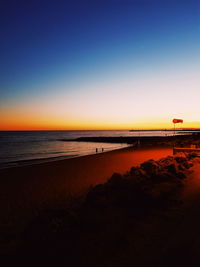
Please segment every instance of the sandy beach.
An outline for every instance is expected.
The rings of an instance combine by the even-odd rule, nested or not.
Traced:
[[[115,172],[123,174],[133,166],[135,166],[149,159],[158,159],[172,154],[172,149],[160,147],[154,148],[144,148],[135,150],[132,147],[109,152],[69,159],[28,166],[16,167],[0,170],[0,197],[1,221],[0,225],[10,228],[23,225],[30,218],[35,215],[41,210],[48,208],[65,207],[71,198],[80,196],[84,193],[92,186],[100,183],[104,183]]]
[[[40,259],[43,263],[52,261],[78,266],[133,266],[178,266],[180,262],[182,266],[194,266],[198,260],[199,228],[199,219],[198,212],[200,200],[199,165],[199,158],[191,159],[184,156],[172,156],[172,147],[157,147],[147,148],[128,148],[76,158],[26,166],[16,167],[0,170],[1,220],[0,229],[1,233],[0,254],[6,257],[13,255],[15,261],[23,259],[25,266],[27,261],[34,256],[33,267]],[[78,203],[77,207],[72,205],[74,201]],[[183,250],[185,256],[180,258]]]

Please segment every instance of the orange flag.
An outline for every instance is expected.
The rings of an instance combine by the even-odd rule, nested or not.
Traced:
[[[181,119],[173,119],[173,121],[171,121],[175,124],[176,123],[183,123],[183,120]]]

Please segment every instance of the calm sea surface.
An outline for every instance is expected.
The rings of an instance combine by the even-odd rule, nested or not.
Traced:
[[[90,136],[157,136],[170,135],[173,133],[162,131],[157,132],[151,131],[140,132],[122,131],[16,131],[18,132],[12,131],[13,132],[0,131],[0,168],[10,166],[14,166],[19,165],[37,163],[52,160],[64,158],[69,158],[96,153],[96,148],[98,148],[98,151],[102,151],[102,147],[106,151],[122,148],[128,146],[125,144],[96,143],[88,142],[74,142],[76,141],[65,142],[62,140],[67,139],[75,139],[79,137]]]

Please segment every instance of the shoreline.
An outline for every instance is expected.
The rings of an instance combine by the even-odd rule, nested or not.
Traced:
[[[159,146],[163,145],[166,146],[174,145],[174,143],[183,143],[187,140],[193,141],[198,139],[199,135],[198,132],[194,134],[189,134],[170,136],[111,136],[81,137],[74,139],[61,139],[58,141],[65,142],[71,142],[71,141],[79,143],[83,142],[92,143],[100,143],[114,144],[118,145],[123,143],[124,147],[117,148],[119,147],[110,149],[106,151],[106,147],[103,152],[95,152],[83,154],[79,153],[74,155],[64,155],[42,158],[24,159],[20,160],[16,160],[8,162],[0,162],[0,170],[3,169],[12,168],[31,165],[41,164],[47,162],[51,162],[80,157],[90,155],[94,155],[98,153],[102,153],[122,149],[126,146],[124,145],[130,146],[134,146],[135,148],[140,147],[148,147]]]
[[[2,162],[2,167],[0,163],[0,170],[4,169],[15,168],[19,167],[36,165],[40,164],[53,162],[58,161],[66,160],[70,159],[83,157],[88,156],[90,156],[98,154],[107,153],[113,151],[119,150],[123,149],[122,150],[133,146],[127,144],[127,146],[117,148],[110,150],[105,151],[105,149],[102,153],[102,151],[94,153],[88,154],[84,154],[80,155],[78,154],[73,156],[71,155],[60,156],[56,157],[44,158],[33,159],[27,160],[22,160],[10,162],[8,164],[10,165],[6,165],[4,167]]]

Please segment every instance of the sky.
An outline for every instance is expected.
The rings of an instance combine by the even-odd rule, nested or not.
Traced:
[[[184,120],[182,127],[200,127],[200,8],[200,0],[100,0],[90,1],[84,0],[46,1],[42,0],[16,1],[2,0],[0,14],[0,114],[0,130],[12,130],[107,129],[131,129],[164,128],[172,127],[172,118],[180,118]]]

